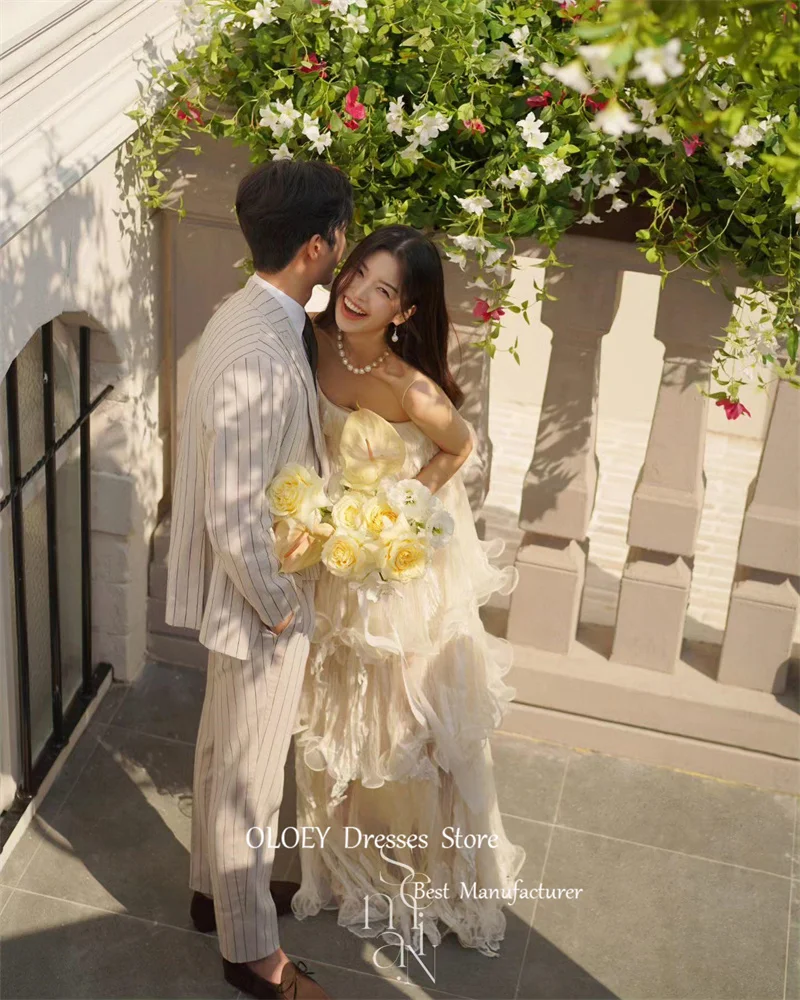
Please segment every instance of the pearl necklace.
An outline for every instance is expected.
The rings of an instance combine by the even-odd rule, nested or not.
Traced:
[[[364,367],[359,368],[350,363],[347,358],[344,346],[344,336],[342,332],[338,330],[337,335],[337,340],[338,352],[342,363],[351,373],[359,375],[367,374],[382,363],[390,353],[390,349],[388,347],[380,357],[375,361]]]

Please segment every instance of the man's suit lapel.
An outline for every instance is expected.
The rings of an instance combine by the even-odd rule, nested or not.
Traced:
[[[277,334],[290,357],[305,387],[315,449],[323,473],[327,467],[326,451],[320,421],[318,395],[315,382],[301,338],[294,329],[283,307],[264,287],[251,278],[246,285],[252,300],[263,313],[269,325]]]

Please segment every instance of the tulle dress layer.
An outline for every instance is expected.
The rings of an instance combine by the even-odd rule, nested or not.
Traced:
[[[324,572],[315,592],[317,621],[295,731],[298,825],[328,831],[323,844],[301,850],[302,883],[291,905],[300,920],[325,909],[338,909],[338,923],[360,936],[397,940],[393,930],[412,946],[419,945],[419,926],[434,946],[445,932],[455,932],[461,944],[495,956],[505,932],[502,891],[512,888],[526,853],[506,837],[497,801],[489,742],[515,692],[503,681],[511,665],[511,646],[485,632],[478,610],[494,592],[509,593],[517,583],[515,568],[498,569],[489,561],[503,549],[480,541],[460,473],[440,490],[438,495],[455,520],[452,542],[436,552],[425,578],[403,585],[399,592],[370,602],[346,581]],[[411,422],[393,424],[406,445],[405,477],[413,477],[434,456],[438,447]],[[341,430],[350,412],[321,397],[322,422],[334,472]],[[410,872],[429,889],[415,922],[411,888],[399,886]],[[383,840],[365,842],[365,835],[384,835]]]

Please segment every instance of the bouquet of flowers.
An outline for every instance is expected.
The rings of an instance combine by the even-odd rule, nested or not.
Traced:
[[[421,578],[427,570],[433,551],[447,545],[453,533],[453,520],[440,501],[417,479],[398,479],[405,460],[405,444],[393,426],[372,411],[360,409],[349,416],[343,428],[340,445],[340,471],[325,485],[319,475],[298,464],[288,465],[278,473],[266,491],[273,517],[276,545],[282,572],[296,572],[321,561],[330,573],[364,587],[375,600],[383,588]]]

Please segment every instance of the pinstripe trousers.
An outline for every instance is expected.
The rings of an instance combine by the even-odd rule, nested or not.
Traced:
[[[314,622],[314,581],[297,579],[301,605],[291,625],[276,639],[265,632],[254,644],[249,658],[245,661],[212,651],[209,655],[206,690],[195,752],[190,877],[190,888],[213,897],[221,956],[232,962],[254,961],[268,956],[279,947],[277,912],[268,887],[275,849],[248,846],[248,829],[258,827],[249,840],[254,844],[276,842],[279,811],[283,793],[284,768],[296,715]]]

